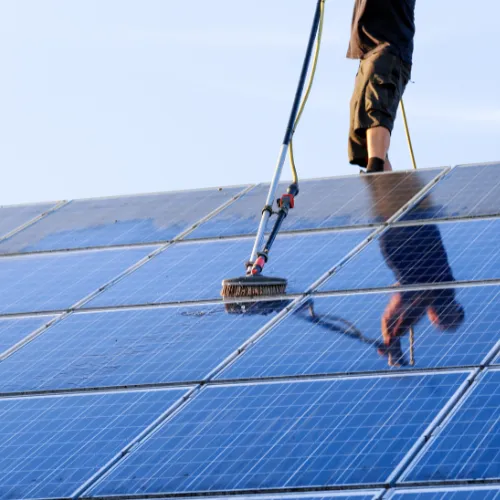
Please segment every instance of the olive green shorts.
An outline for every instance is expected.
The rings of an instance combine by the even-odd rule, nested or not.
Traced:
[[[401,60],[401,58],[386,51],[378,51],[361,60],[355,82],[355,86],[350,105],[350,124],[348,150],[350,164],[366,167],[368,162],[368,154],[366,136],[366,129],[381,126],[387,128],[392,133],[395,119],[397,114],[398,106],[411,75],[411,66]]]

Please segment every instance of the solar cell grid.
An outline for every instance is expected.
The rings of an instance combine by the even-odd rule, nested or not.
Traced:
[[[217,305],[198,307],[175,307],[74,314],[49,329],[45,333],[0,364],[0,392],[67,389],[193,381],[203,379],[227,357],[270,320],[275,311],[264,304],[257,304],[260,314],[254,314],[251,306],[247,314],[237,315],[226,313],[223,306]]]
[[[282,383],[207,387],[178,414],[128,457],[90,492],[94,495],[176,493],[253,490],[258,489],[377,483],[384,481],[467,376],[463,372],[423,376],[322,380]]]
[[[320,289],[325,290],[360,289],[392,286],[396,283],[408,285],[469,280],[491,280],[500,278],[500,255],[497,250],[500,245],[500,218],[480,220],[417,225],[389,228],[383,235],[372,242],[349,262],[346,266],[328,280]]]
[[[0,400],[0,498],[25,499],[68,497],[84,482],[94,474],[187,391],[180,389],[165,391],[109,393]]]
[[[155,194],[96,199],[76,200],[51,214],[47,217],[19,233],[14,237],[0,244],[0,253],[7,253],[92,247],[156,242],[172,239],[217,208],[230,200],[245,189],[245,186]]]
[[[33,332],[54,318],[54,316],[32,316],[34,317],[14,318],[0,318],[0,354],[9,349],[32,333]]]
[[[500,479],[500,371],[488,371],[479,381],[474,389],[458,408],[423,452],[416,463],[403,478],[404,481]]]
[[[460,166],[454,169],[447,175],[434,187],[426,198],[413,209],[403,216],[402,220],[434,219],[500,215],[500,163],[493,164]]]
[[[300,181],[300,192],[295,207],[283,224],[283,231],[291,231],[375,224],[384,222],[429,183],[441,173],[441,168],[417,171],[396,172],[370,178],[358,176],[352,176]],[[256,233],[262,208],[265,202],[269,186],[262,183],[215,217],[197,228],[188,238],[199,238],[246,235]],[[289,183],[280,183],[278,191],[279,195],[285,193]]]
[[[327,297],[314,297],[273,328],[223,372],[218,376],[223,379],[363,372],[368,371],[454,367],[478,365],[496,345],[500,328],[500,286],[434,290],[425,289],[413,292],[395,293],[358,294]],[[390,348],[384,345],[382,331],[405,336],[394,340]],[[457,305],[466,313],[460,325],[451,308]],[[439,327],[430,322],[428,314],[439,309]],[[408,331],[413,324],[414,337]],[[443,331],[444,327],[457,329]]]
[[[223,279],[241,276],[245,271],[244,263],[248,260],[253,244],[253,239],[237,239],[233,240],[179,243],[174,245],[123,280],[87,304],[86,307],[94,307],[143,304],[216,299],[220,298],[221,284]],[[276,241],[266,272],[267,276],[285,276],[288,280],[287,293],[302,293],[316,280],[333,266],[347,253],[366,238],[370,234],[371,230],[347,230],[334,232],[287,235],[281,235]]]
[[[0,258],[0,314],[4,314],[60,310],[68,308],[114,278],[153,251],[157,247],[143,247],[139,248],[80,252],[44,254],[6,257]]]
[[[441,488],[414,491],[410,490],[395,491],[386,498],[389,500],[471,500],[498,500],[500,497],[500,489],[492,487],[480,487],[476,488],[472,487],[459,487],[457,488],[451,488],[447,489]]]

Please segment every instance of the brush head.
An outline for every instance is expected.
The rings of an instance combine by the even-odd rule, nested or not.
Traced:
[[[259,275],[253,275],[251,276],[244,276],[231,279],[227,279],[222,282],[222,289],[221,294],[223,298],[249,298],[284,295],[286,291],[287,280],[282,278],[270,277]]]
[[[264,300],[253,302],[238,301],[236,302],[224,302],[225,309],[226,313],[242,315],[256,315],[265,316],[278,313],[293,302],[290,300],[283,299],[281,300]]]

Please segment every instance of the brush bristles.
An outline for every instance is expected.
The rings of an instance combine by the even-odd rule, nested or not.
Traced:
[[[247,298],[269,296],[273,296],[284,295],[286,290],[286,283],[273,285],[257,285],[259,284],[252,285],[232,284],[228,283],[223,285],[221,295],[225,298],[229,298],[233,297],[238,298]]]

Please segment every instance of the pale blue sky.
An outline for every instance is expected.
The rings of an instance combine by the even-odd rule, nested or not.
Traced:
[[[0,0],[0,124],[1,204],[195,188],[267,181],[272,176],[298,77],[316,0]],[[413,76],[405,97],[418,164],[425,167],[500,160],[499,136],[500,118],[498,36],[500,5],[497,0],[417,0],[417,29]],[[345,59],[353,0],[327,0],[324,45],[310,103],[294,141],[299,174],[308,178],[356,173],[346,160],[348,105],[358,63]],[[390,155],[396,169],[411,168],[401,118],[397,122]]]

